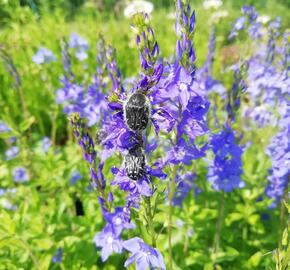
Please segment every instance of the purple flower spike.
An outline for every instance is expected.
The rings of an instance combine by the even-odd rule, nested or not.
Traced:
[[[244,186],[244,182],[242,181],[241,176],[243,172],[242,167],[242,158],[243,150],[240,146],[236,144],[235,139],[234,133],[228,126],[218,134],[212,135],[211,144],[212,149],[215,154],[215,159],[211,164],[209,168],[208,175],[208,180],[212,185],[213,188],[218,191],[223,189],[225,192],[229,192],[236,188],[240,188]]]

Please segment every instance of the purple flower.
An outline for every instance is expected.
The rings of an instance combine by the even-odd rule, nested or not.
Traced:
[[[46,153],[47,153],[52,144],[52,140],[51,142],[50,138],[46,137],[44,137],[41,141],[42,150]]]
[[[258,16],[257,12],[256,12],[254,7],[252,6],[246,6],[246,5],[242,7],[242,11],[248,18],[250,23],[256,20]]]
[[[70,36],[68,44],[69,49],[70,48],[74,48],[76,51],[75,56],[81,61],[85,60],[88,56],[86,51],[88,50],[88,42],[82,37],[75,33],[72,33]]]
[[[155,128],[156,133],[158,134],[160,130],[164,131],[169,133],[174,127],[175,123],[175,120],[171,113],[166,110],[166,109],[163,108],[153,109],[151,119],[153,124]]]
[[[261,37],[263,33],[262,28],[262,24],[258,22],[254,22],[256,23],[251,24],[248,29],[248,32],[249,36],[253,38],[253,39],[257,39],[261,38]]]
[[[16,193],[16,188],[0,188],[0,198],[4,196],[6,194],[12,193],[12,194]]]
[[[27,172],[27,170],[23,167],[17,167],[15,168],[14,168],[12,173],[14,181],[15,182],[20,183],[27,182],[29,179]]]
[[[178,133],[181,137],[183,133],[189,136],[189,138],[194,139],[199,136],[203,136],[208,130],[206,122],[206,115],[208,111],[210,105],[208,101],[199,96],[194,97],[189,100],[187,108],[182,114],[182,116],[179,124],[177,128],[178,128]]]
[[[18,156],[19,152],[19,148],[16,146],[12,146],[10,149],[6,150],[5,154],[6,160],[10,160],[13,159]]]
[[[191,86],[193,81],[193,77],[186,71],[186,69],[178,65],[175,65],[171,67],[169,74],[162,78],[158,84],[158,88],[155,94],[160,100],[160,98],[165,100],[178,98],[177,99],[181,105],[183,110],[186,108],[191,95]]]
[[[82,179],[82,175],[78,172],[80,171],[74,170],[71,175],[70,182],[69,180],[70,185],[75,185],[78,181]]]
[[[110,212],[106,212],[104,213],[104,217],[108,224],[111,224],[113,231],[116,236],[122,235],[121,234],[124,229],[133,229],[136,227],[135,226],[132,222],[131,224],[130,214],[131,213],[126,211],[126,208],[121,207],[116,207],[114,213]]]
[[[238,18],[235,22],[232,29],[230,35],[229,33],[228,39],[230,39],[230,40],[236,37],[237,36],[239,31],[244,29],[246,25],[246,19],[243,15],[243,17]]]
[[[182,137],[178,140],[178,144],[168,151],[167,150],[167,154],[166,158],[167,162],[174,164],[177,164],[182,163],[186,165],[190,165],[192,160],[195,160],[205,156],[205,152],[209,146],[205,145],[200,148],[199,148],[194,144],[192,140],[185,141]]]
[[[101,162],[100,162],[96,172],[96,164],[97,152],[96,154],[94,143],[92,138],[86,129],[86,127],[83,121],[78,113],[73,113],[69,118],[72,127],[75,135],[78,141],[78,143],[81,147],[83,151],[83,156],[85,160],[89,163],[91,180],[92,180],[92,185],[98,189],[101,190],[105,189],[106,183],[106,182],[102,173],[103,165],[105,165]]]
[[[17,208],[17,206],[12,204],[9,200],[5,199],[4,198],[1,202],[2,205],[4,209],[11,210],[11,211],[15,211]]]
[[[68,44],[69,48],[82,49],[87,50],[89,48],[88,43],[85,39],[76,33],[72,33],[70,36]]]
[[[63,254],[63,250],[62,248],[58,248],[55,254],[52,258],[52,262],[55,263],[61,263],[62,261]]]
[[[276,203],[282,199],[285,190],[289,182],[290,170],[290,141],[289,137],[290,127],[290,111],[288,107],[288,115],[282,120],[283,122],[282,129],[272,138],[271,142],[266,151],[267,154],[271,157],[272,161],[272,167],[269,174],[268,179],[269,183],[266,189],[266,193],[269,198],[274,199]]]
[[[119,169],[113,168],[113,173],[115,174],[115,178],[113,182],[111,182],[111,185],[117,185],[119,186],[121,190],[123,190],[132,194],[140,195],[148,197],[152,196],[153,192],[149,185],[150,181],[150,178],[145,174],[143,177],[136,181],[132,180],[127,176],[124,168]]]
[[[117,236],[115,234],[112,229],[112,226],[108,225],[106,225],[104,229],[100,232],[95,235],[94,240],[93,240],[96,246],[101,248],[101,252],[102,262],[106,261],[109,256],[113,253],[121,253],[122,251],[122,240]]]
[[[19,153],[19,148],[16,146],[12,146],[12,147],[7,150],[6,150],[5,154],[6,160],[10,160],[17,157]]]
[[[106,121],[103,126],[103,131],[106,135],[102,142],[102,143],[107,151],[111,150],[110,153],[114,153],[115,149],[117,149],[123,153],[127,153],[127,151],[135,146],[140,144],[140,138],[134,132],[129,130],[129,129],[125,123],[123,118],[123,114],[124,113],[120,112],[111,116],[111,118]]]
[[[2,133],[9,132],[12,130],[4,123],[5,122],[0,121],[0,135]]]
[[[145,270],[148,268],[152,269],[157,268],[163,270],[167,269],[166,268],[164,262],[164,260],[161,254],[157,249],[153,248],[148,245],[141,239],[137,237],[124,241],[123,246],[124,248],[132,253],[131,257],[129,257],[125,263],[125,267],[127,267],[133,263],[135,262],[136,264],[136,270]]]
[[[183,172],[178,172],[177,176],[175,180],[177,185],[175,193],[173,199],[173,205],[176,206],[182,207],[182,204],[186,196],[190,191],[195,189],[198,194],[199,190],[194,186],[194,180],[195,176],[193,173],[189,172],[181,173]]]
[[[44,47],[40,47],[36,53],[32,58],[33,62],[35,62],[37,64],[42,64],[52,62],[56,60],[56,58],[51,51]]]
[[[88,126],[90,127],[100,122],[107,117],[108,111],[108,104],[106,100],[105,101],[105,96],[101,91],[100,93],[99,85],[96,83],[89,86],[87,95],[86,96],[83,100],[83,101],[85,105],[83,111],[84,116],[88,119]]]
[[[79,145],[82,147],[83,151],[84,158],[87,162],[91,164],[95,161],[96,157],[96,152],[94,148],[94,144],[92,139],[89,134],[85,131],[84,127],[85,127],[79,114],[75,113],[70,116],[70,121],[73,128],[73,130],[78,140]]]

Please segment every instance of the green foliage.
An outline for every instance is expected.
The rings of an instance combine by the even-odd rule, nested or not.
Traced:
[[[11,132],[0,134],[0,187],[17,186],[16,194],[7,194],[5,198],[0,198],[1,203],[10,203],[18,208],[14,211],[0,207],[0,269],[123,269],[125,255],[112,256],[104,266],[92,242],[94,235],[104,225],[96,194],[87,190],[88,180],[88,169],[82,158],[82,153],[73,140],[61,107],[55,104],[55,92],[60,86],[60,76],[63,72],[61,60],[60,40],[73,32],[79,33],[87,39],[92,48],[96,45],[99,32],[117,49],[117,61],[125,77],[136,75],[139,67],[137,51],[133,34],[128,31],[130,23],[120,12],[116,16],[109,12],[102,13],[97,10],[107,10],[120,1],[86,1],[82,0],[26,1],[9,1],[1,0],[0,5],[0,45],[4,47],[10,55],[21,78],[21,85],[28,114],[24,113],[21,106],[20,90],[13,87],[14,80],[7,74],[4,65],[0,65],[0,118],[11,128]],[[244,179],[247,185],[245,189],[237,190],[225,196],[224,222],[217,259],[213,254],[213,242],[218,214],[220,195],[210,188],[205,178],[206,165],[201,162],[191,169],[197,173],[196,185],[203,191],[197,196],[188,194],[182,209],[175,209],[173,224],[173,239],[174,269],[188,270],[193,269],[257,270],[266,269],[286,270],[290,262],[289,225],[283,223],[287,216],[285,209],[289,209],[289,204],[280,205],[285,217],[281,220],[279,209],[269,209],[269,199],[259,200],[263,196],[267,173],[270,163],[264,152],[265,147],[275,130],[268,128],[264,130],[255,130],[244,135],[252,138],[253,143],[244,154]],[[225,66],[222,53],[228,44],[225,38],[242,5],[254,3],[261,13],[283,17],[284,28],[289,27],[290,17],[287,1],[225,1],[224,6],[230,15],[217,25],[217,45],[219,58],[215,61],[214,72],[219,79]],[[141,211],[133,213],[139,223],[136,231],[142,235],[146,241],[151,242],[150,228],[141,225],[145,218],[154,218],[154,230],[160,251],[165,254],[168,249],[166,234],[168,230],[167,217],[168,211],[159,207],[159,201],[164,201],[165,197],[155,195],[150,203],[154,206],[154,212],[148,213],[145,205],[141,205]],[[174,21],[166,15],[173,10],[172,1],[156,1],[157,10],[153,14],[152,22],[161,51],[162,56],[169,57],[175,46]],[[195,36],[195,43],[198,67],[204,62],[207,50],[207,43],[210,27],[207,21],[212,11],[203,11],[200,1],[195,1],[193,6],[197,11],[197,24]],[[46,46],[58,57],[52,64],[37,66],[30,60],[39,46]],[[30,182],[15,184],[12,179],[12,169],[19,165],[24,165],[29,171]],[[7,161],[3,152],[11,145],[8,139],[15,136],[21,153],[17,158]],[[91,76],[95,72],[96,51],[91,49],[86,64],[87,73]],[[45,155],[38,141],[45,136],[55,138],[54,144]],[[63,262],[58,265],[50,262],[58,247],[64,248]],[[113,177],[110,171],[111,167],[121,160],[110,159],[104,169],[105,178],[110,181]],[[69,184],[71,173],[77,169],[84,177],[74,185]],[[75,203],[77,199],[81,201],[84,209],[85,216],[76,216]],[[73,68],[76,74],[83,74],[84,66],[73,58]],[[159,190],[166,190],[166,183],[159,183]],[[89,77],[76,79],[88,84]],[[238,50],[248,41],[241,39]],[[227,85],[231,83],[230,79],[224,78]],[[284,225],[282,234],[280,223]]]

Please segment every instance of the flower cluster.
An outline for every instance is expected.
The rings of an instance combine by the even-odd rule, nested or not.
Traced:
[[[175,28],[178,39],[176,45],[176,59],[180,64],[181,66],[185,66],[190,75],[194,77],[195,69],[196,71],[195,62],[196,57],[192,39],[194,34],[196,17],[195,19],[195,10],[191,11],[190,5],[189,5],[188,1],[176,0],[176,21]]]
[[[290,127],[290,108],[286,101],[284,104],[280,103],[279,113],[280,117],[278,124],[279,131],[272,139],[265,152],[271,157],[272,163],[272,167],[269,174],[268,179],[269,182],[266,191],[267,196],[274,200],[273,206],[281,200],[289,183],[290,169],[290,141],[289,137]]]
[[[103,262],[113,253],[121,253],[126,249],[131,251],[127,241],[122,240],[122,233],[124,229],[134,229],[135,225],[131,221],[130,213],[132,207],[139,208],[142,198],[152,197],[155,188],[151,177],[163,178],[167,176],[162,172],[163,163],[157,162],[150,167],[144,153],[155,148],[148,147],[145,132],[151,121],[155,123],[156,129],[167,128],[166,121],[170,120],[169,116],[156,105],[152,105],[152,89],[158,82],[162,74],[163,67],[162,63],[157,61],[159,50],[153,31],[147,21],[148,17],[144,14],[139,14],[134,17],[134,26],[137,31],[137,43],[140,53],[142,71],[139,79],[133,86],[129,93],[124,90],[119,69],[115,60],[115,51],[110,45],[105,52],[107,61],[106,69],[111,80],[111,92],[107,99],[106,109],[111,111],[103,121],[98,139],[103,149],[100,153],[100,160],[97,173],[95,169],[98,157],[94,147],[94,143],[90,136],[85,130],[85,126],[81,120],[80,115],[76,113],[71,114],[70,119],[74,132],[83,151],[85,160],[89,162],[91,177],[98,191],[102,190],[99,200],[102,207],[102,211],[106,224],[102,231],[96,234],[94,241],[95,245],[100,248]],[[120,168],[113,167],[111,171],[116,176],[110,185],[118,185],[122,191],[127,192],[125,207],[118,206],[112,209],[111,205],[115,202],[111,192],[106,198],[105,193],[105,181],[101,173],[103,164],[109,157],[118,151],[123,155],[123,163]],[[136,260],[137,269],[141,269],[140,262],[144,265],[144,258],[147,264],[142,266],[143,268],[147,266],[165,268],[162,256],[155,248],[151,248],[140,239],[139,248],[134,251],[132,257],[124,264],[127,266]]]
[[[80,117],[79,113],[74,113],[70,115],[69,119],[75,135],[78,141],[78,143],[81,147],[83,151],[83,154],[84,158],[88,163],[90,167],[90,175],[92,180],[92,184],[93,186],[98,188],[99,192],[105,189],[106,183],[104,177],[103,178],[102,171],[103,163],[99,163],[98,169],[96,169],[96,153],[94,143],[92,138],[89,134],[85,127],[85,125]]]
[[[235,134],[229,126],[225,126],[225,127],[220,133],[212,135],[211,140],[211,147],[215,155],[214,161],[210,166],[208,172],[208,180],[212,185],[213,188],[218,191],[223,190],[226,192],[230,192],[236,188],[240,188],[244,186],[244,182],[240,179],[243,172],[242,167],[242,155],[243,151],[241,147],[236,143]]]
[[[243,172],[242,167],[242,161],[243,147],[239,146],[239,139],[237,139],[233,130],[232,125],[237,119],[237,113],[240,107],[241,101],[241,95],[243,94],[247,87],[244,79],[246,75],[248,66],[246,61],[243,65],[234,67],[234,75],[232,89],[228,93],[226,105],[227,119],[222,130],[218,133],[211,136],[210,145],[214,155],[214,159],[211,163],[208,170],[208,180],[214,189],[218,191],[222,190],[226,192],[230,192],[234,189],[243,187],[244,183],[241,178]]]
[[[285,97],[288,91],[290,83],[290,80],[288,75],[287,58],[289,58],[289,42],[286,40],[290,33],[284,32],[284,45],[281,49],[275,41],[276,34],[279,34],[279,20],[275,20],[269,24],[268,35],[268,41],[267,46],[261,48],[257,48],[257,52],[248,60],[249,66],[247,79],[248,85],[248,94],[250,97],[250,102],[243,112],[244,115],[252,118],[259,127],[264,127],[269,124],[274,125],[278,120],[272,112],[272,108],[284,106],[287,103]]]
[[[74,48],[80,53],[84,54],[88,47],[87,41],[75,34],[71,36],[68,44],[64,43],[62,52],[63,56],[63,63],[65,72],[65,76],[62,80],[63,87],[56,92],[56,103],[64,105],[64,111],[68,116],[73,112],[78,112],[83,117],[88,118],[88,125],[91,126],[102,121],[105,117],[106,110],[105,91],[106,87],[105,78],[105,74],[106,68],[103,64],[105,53],[103,46],[102,39],[101,39],[98,47],[97,66],[96,73],[92,79],[92,83],[86,87],[83,84],[77,83],[74,75],[71,70],[71,64],[69,52],[69,47]]]
[[[285,191],[289,182],[290,171],[289,167],[290,163],[290,156],[289,123],[290,118],[288,118],[288,122],[286,126],[277,134],[273,137],[270,144],[267,149],[266,153],[271,156],[272,162],[272,167],[269,174],[268,179],[269,183],[266,189],[266,193],[269,198],[274,199],[274,203],[273,206],[282,199]]]
[[[76,58],[81,61],[85,60],[88,56],[86,51],[88,50],[89,46],[88,47],[88,42],[82,37],[80,36],[76,33],[72,33],[70,36],[69,40],[68,45],[69,48],[73,48],[76,52],[75,53]]]
[[[231,32],[227,38],[231,40],[238,36],[239,31],[243,30],[247,28],[248,32],[249,35],[254,39],[258,39],[260,38],[262,34],[262,30],[261,28],[262,24],[257,20],[258,16],[258,14],[255,10],[253,6],[243,6],[242,8],[242,12],[244,16],[238,18],[235,22],[231,31]]]

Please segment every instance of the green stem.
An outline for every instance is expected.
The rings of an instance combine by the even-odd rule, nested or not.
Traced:
[[[53,147],[55,146],[56,142],[56,133],[57,125],[56,120],[58,111],[57,113],[57,109],[58,110],[57,106],[55,106],[54,105],[52,114],[51,119],[52,125],[51,134],[51,138]]]
[[[150,197],[146,197],[145,200],[147,206],[145,210],[146,212],[147,224],[150,232],[151,238],[151,243],[153,247],[156,247],[156,239],[153,220],[153,215],[151,209],[151,199]]]
[[[24,118],[28,118],[29,115],[25,100],[24,96],[24,92],[22,87],[21,84],[18,88],[19,95],[21,106],[23,112]]]
[[[214,270],[215,268],[215,267],[218,251],[219,253],[220,239],[223,222],[224,215],[224,211],[225,197],[224,191],[222,191],[221,196],[220,202],[219,204],[218,215],[218,219],[216,227],[216,230],[214,238]]]
[[[282,247],[282,242],[279,240],[282,239],[284,227],[285,227],[285,207],[283,201],[284,200],[281,200],[280,205],[280,231],[279,235],[278,246],[281,251]],[[283,198],[286,202],[287,200],[288,192],[287,187],[284,192]]]
[[[173,270],[172,245],[172,222],[173,204],[173,200],[175,189],[175,180],[177,172],[177,166],[174,166],[172,176],[169,181],[169,185],[168,190],[169,190],[168,199],[169,203],[168,214],[168,239],[169,257],[169,270]]]
[[[27,241],[20,237],[16,238],[23,244],[23,246],[28,252],[33,262],[34,266],[38,269],[39,269],[39,263],[30,246]]]

